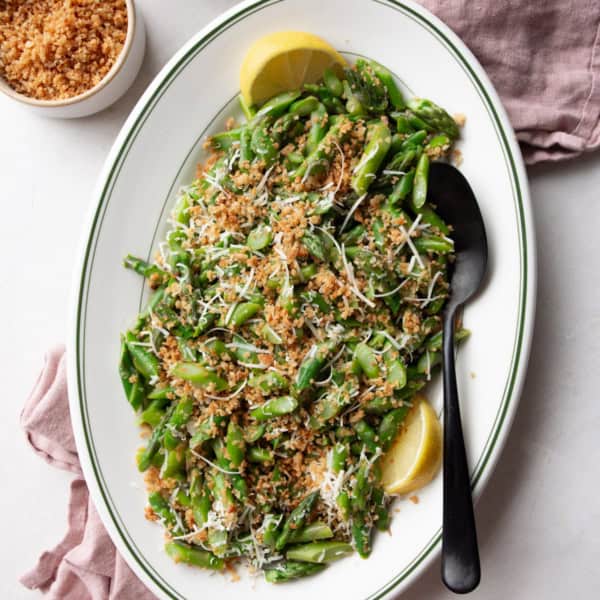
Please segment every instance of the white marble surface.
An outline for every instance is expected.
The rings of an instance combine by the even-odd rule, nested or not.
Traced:
[[[539,293],[535,335],[527,381],[517,417],[499,466],[477,508],[483,575],[482,584],[472,598],[489,600],[528,600],[535,597],[547,600],[589,600],[600,596],[600,477],[600,398],[600,290],[597,258],[600,253],[600,154],[568,163],[530,169],[539,261]],[[94,117],[73,121],[42,120],[29,114],[4,97],[0,97],[0,254],[1,258],[0,311],[4,318],[0,356],[3,378],[2,418],[0,422],[0,473],[3,484],[0,496],[0,599],[29,599],[40,595],[20,587],[16,577],[32,566],[41,551],[54,545],[64,532],[70,475],[50,468],[30,451],[18,424],[20,410],[42,365],[44,350],[65,339],[70,279],[82,223],[97,174],[116,133],[144,87],[174,51],[211,18],[235,3],[227,0],[174,0],[170,2],[139,0],[148,27],[148,48],[142,71],[130,92],[110,109]],[[453,596],[440,585],[437,563],[404,594],[406,600],[439,600]]]

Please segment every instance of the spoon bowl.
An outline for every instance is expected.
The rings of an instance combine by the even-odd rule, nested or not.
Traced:
[[[451,293],[446,310],[455,309],[473,296],[480,287],[486,271],[488,257],[487,240],[482,216],[475,196],[468,182],[462,173],[451,165],[444,163],[431,163],[428,186],[428,200],[438,205],[436,211],[453,229],[452,236],[454,243],[456,258],[451,273]]]
[[[428,186],[428,201],[436,205],[438,214],[453,228],[452,236],[454,241],[455,259],[449,274],[451,294],[443,318],[444,451],[443,488],[442,578],[448,588],[457,593],[468,593],[476,588],[480,580],[480,565],[469,475],[460,415],[454,358],[454,335],[457,309],[475,294],[480,287],[486,272],[488,252],[484,223],[474,194],[466,178],[453,166],[443,163],[433,163],[430,168]]]

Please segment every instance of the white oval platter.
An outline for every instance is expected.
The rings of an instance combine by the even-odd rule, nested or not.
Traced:
[[[401,592],[431,561],[440,547],[441,517],[441,476],[421,492],[419,505],[399,501],[390,534],[377,534],[371,557],[366,561],[354,556],[334,564],[320,575],[279,587],[248,576],[233,584],[230,577],[174,564],[163,552],[161,528],[144,519],[145,494],[141,475],[135,470],[134,455],[140,444],[135,418],[123,395],[117,372],[119,333],[128,327],[144,299],[142,280],[120,266],[126,253],[149,257],[167,228],[166,220],[179,186],[191,182],[207,134],[223,128],[225,118],[231,113],[238,86],[238,69],[245,51],[254,40],[271,31],[290,29],[311,31],[325,38],[350,60],[358,53],[378,60],[397,74],[407,92],[433,99],[451,111],[468,116],[460,144],[464,160],[461,167],[478,197],[487,226],[490,252],[489,274],[484,289],[465,311],[465,323],[474,333],[462,347],[457,366],[464,428],[475,496],[479,495],[500,455],[516,409],[526,367],[535,307],[535,248],[527,181],[518,146],[503,108],[484,71],[463,43],[440,21],[413,2],[388,0],[253,0],[238,5],[204,28],[173,57],[145,92],[122,129],[108,157],[98,185],[74,281],[71,334],[68,345],[70,406],[79,455],[96,508],[120,552],[147,586],[161,598],[264,598],[321,598],[341,592],[346,600],[376,599]],[[440,407],[439,389],[430,389],[431,400]]]

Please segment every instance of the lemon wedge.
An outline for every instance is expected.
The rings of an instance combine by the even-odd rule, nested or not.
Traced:
[[[314,83],[321,78],[325,69],[329,67],[338,73],[346,63],[344,59],[333,47],[320,37],[309,33],[294,31],[281,31],[266,35],[255,42],[248,50],[241,67],[240,76],[240,87],[243,98],[248,105],[259,104],[279,93],[298,89],[305,83]]]
[[[430,482],[439,470],[442,456],[442,432],[441,425],[434,410],[423,395],[417,394],[413,399],[414,406],[408,414],[401,430],[385,455],[381,458],[382,478],[382,483],[386,492],[390,494],[406,494],[415,491]]]

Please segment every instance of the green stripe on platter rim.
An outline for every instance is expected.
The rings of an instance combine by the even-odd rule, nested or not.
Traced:
[[[111,166],[96,209],[85,250],[78,295],[75,348],[76,352],[77,384],[84,436],[93,472],[107,511],[125,547],[149,579],[164,593],[171,598],[184,598],[181,594],[174,590],[148,562],[135,544],[116,510],[98,463],[89,422],[85,389],[85,356],[82,351],[85,337],[85,322],[82,318],[87,307],[89,284],[98,239],[105,213],[113,190],[128,152],[153,109],[177,76],[198,53],[217,37],[241,20],[266,8],[286,0],[260,0],[240,9],[218,24],[189,48],[162,79],[131,126]],[[528,286],[528,250],[522,192],[516,165],[505,130],[485,86],[455,43],[426,16],[397,0],[371,0],[377,3],[402,13],[423,27],[443,43],[470,78],[486,107],[500,141],[513,187],[513,197],[517,211],[516,215],[518,228],[520,257],[519,313],[510,371],[505,387],[502,401],[486,444],[474,471],[471,485],[476,486],[485,470],[498,441],[513,395],[523,348]],[[439,544],[441,537],[441,528],[406,568],[367,598],[374,600],[382,598],[418,568]]]

